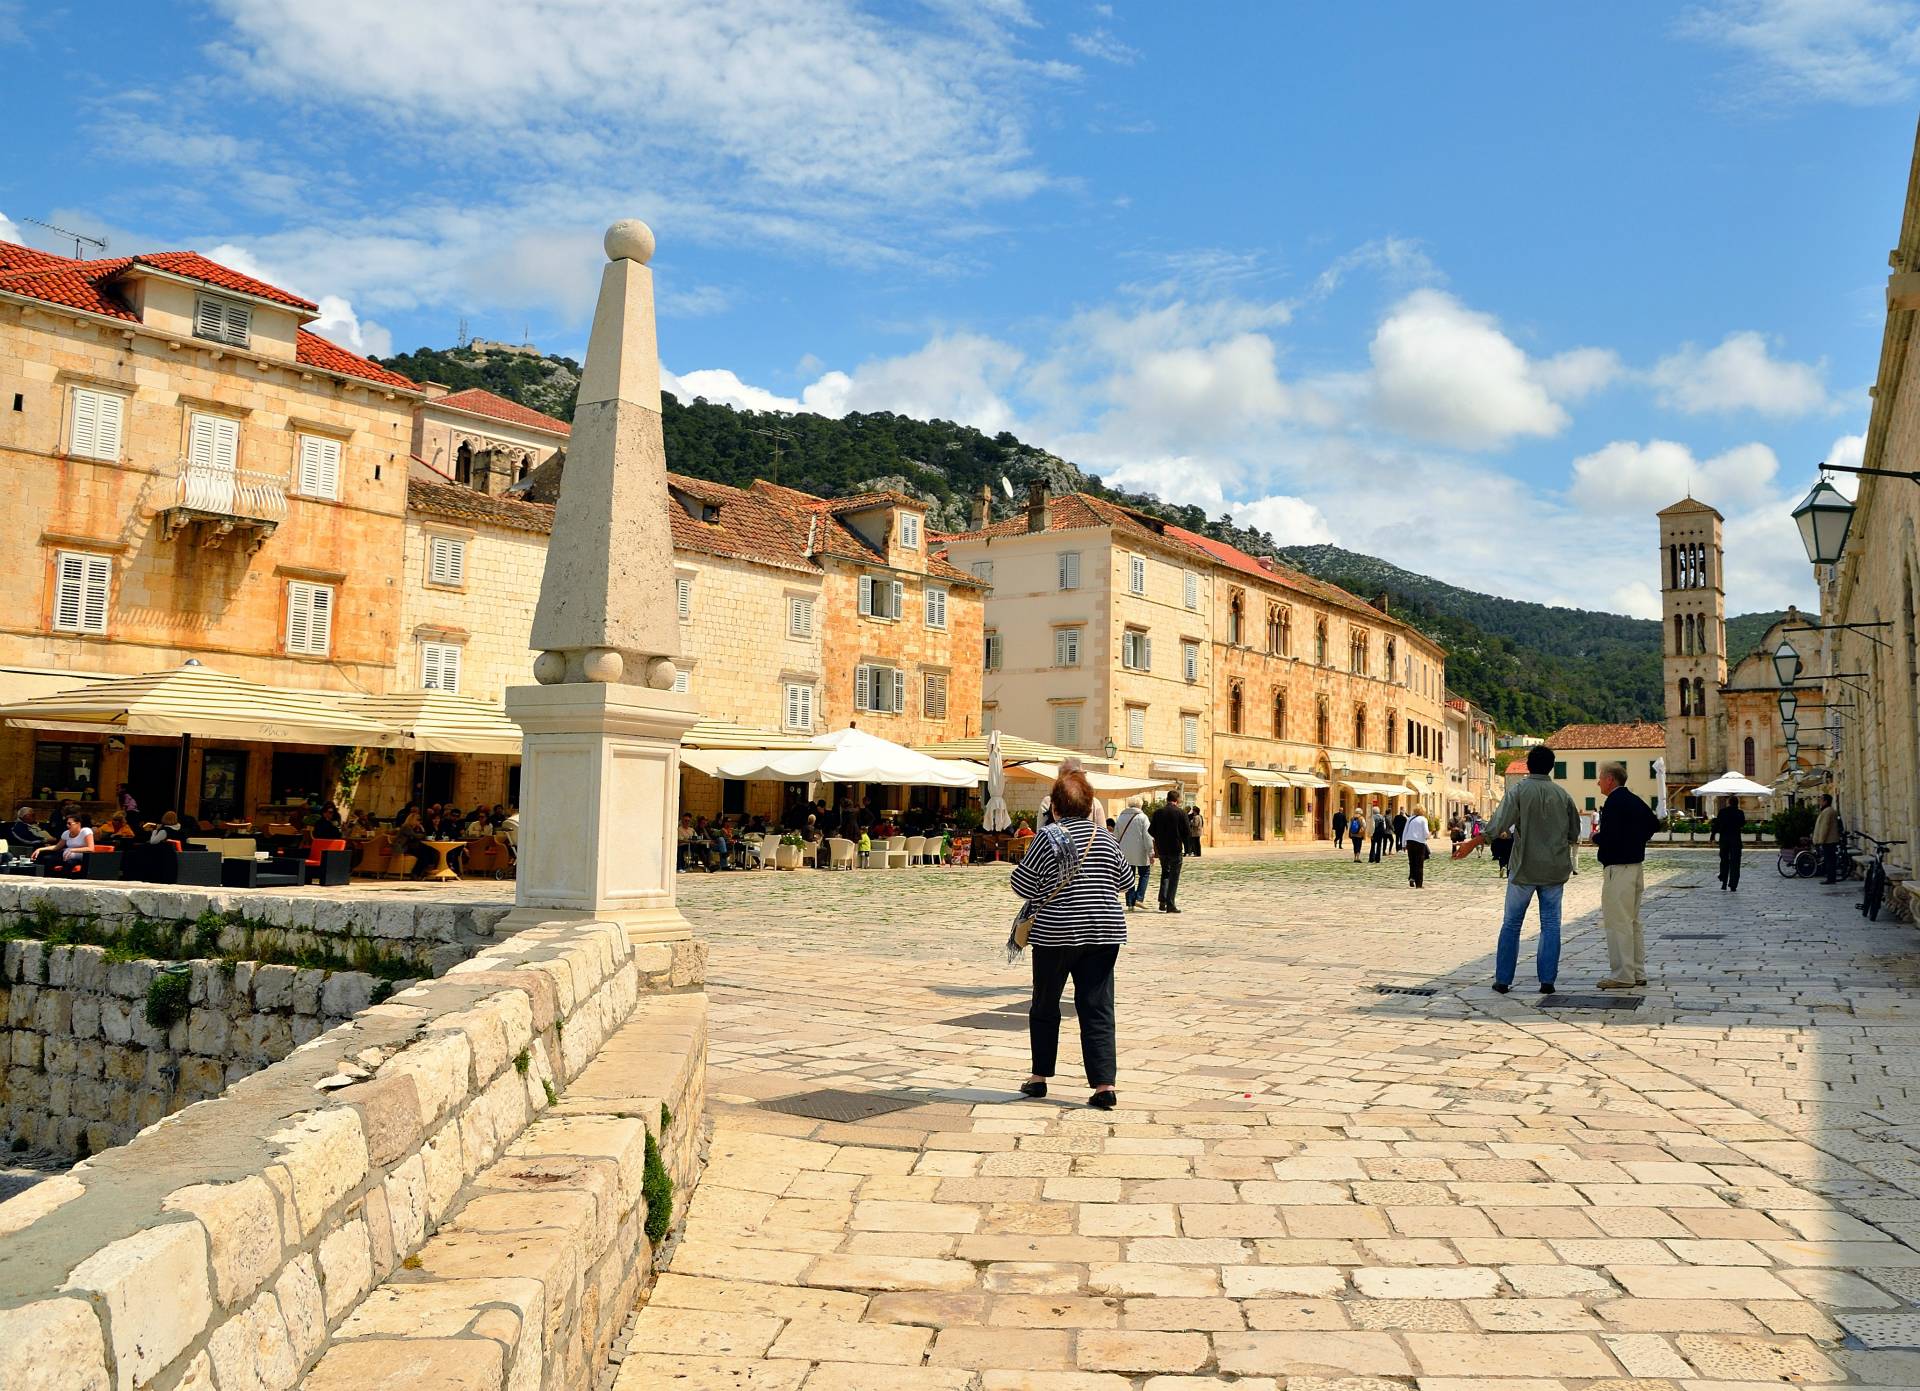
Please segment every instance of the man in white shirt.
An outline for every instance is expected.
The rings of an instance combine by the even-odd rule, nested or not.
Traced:
[[[1407,822],[1403,836],[1404,846],[1408,860],[1410,885],[1417,889],[1424,889],[1424,867],[1430,853],[1429,836],[1429,824],[1423,812],[1416,808]]]
[[[1126,906],[1131,910],[1143,907],[1153,853],[1153,847],[1146,814],[1130,801],[1120,812],[1114,831],[1123,858],[1135,873],[1135,886],[1126,895]]]

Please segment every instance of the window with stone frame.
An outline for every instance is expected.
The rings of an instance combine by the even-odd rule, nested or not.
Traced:
[[[947,717],[948,703],[948,678],[945,673],[927,672],[923,674],[923,715],[930,720],[943,720]]]
[[[1228,733],[1239,734],[1243,732],[1244,716],[1244,685],[1240,680],[1230,682],[1228,702]]]

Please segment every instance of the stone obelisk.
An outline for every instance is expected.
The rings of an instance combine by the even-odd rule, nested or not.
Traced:
[[[662,940],[690,934],[673,901],[681,736],[698,718],[691,696],[676,695],[677,619],[651,271],[653,232],[638,220],[624,220],[606,232],[604,269],[533,628],[535,686],[513,687],[506,694],[506,711],[523,729],[520,838],[515,910],[498,930],[504,934],[542,922],[573,920],[619,921],[635,940]]]

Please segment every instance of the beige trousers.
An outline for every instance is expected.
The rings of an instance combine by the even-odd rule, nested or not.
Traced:
[[[1638,983],[1646,979],[1644,936],[1641,908],[1644,883],[1644,866],[1640,864],[1606,865],[1603,870],[1602,911],[1609,958],[1609,978],[1620,981]]]

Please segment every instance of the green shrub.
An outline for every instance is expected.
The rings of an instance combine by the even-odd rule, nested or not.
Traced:
[[[526,1075],[530,1066],[530,1051],[524,1048],[515,1056],[514,1065],[517,1073],[522,1076]]]
[[[672,1114],[667,1104],[663,1101],[660,1106],[659,1123],[660,1134],[664,1136],[670,1128],[672,1121]]]
[[[542,1077],[541,1082],[548,1105],[552,1107],[557,1101],[557,1093],[551,1081]]]
[[[1776,844],[1783,846],[1797,845],[1802,839],[1810,839],[1817,816],[1817,810],[1807,803],[1796,803],[1781,807],[1774,816],[1772,829]]]
[[[149,1024],[158,1029],[166,1029],[186,1015],[189,1005],[191,982],[191,967],[183,963],[161,968],[156,972],[147,992],[145,1015]]]
[[[650,1242],[657,1245],[665,1236],[670,1226],[673,1194],[673,1182],[665,1167],[655,1138],[649,1133],[646,1137],[643,1178],[643,1193],[646,1203],[645,1232]]]

